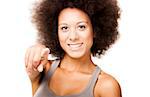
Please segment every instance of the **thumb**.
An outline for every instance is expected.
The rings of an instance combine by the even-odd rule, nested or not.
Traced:
[[[41,58],[48,59],[48,56],[50,52],[49,48],[44,48],[41,53]]]
[[[48,61],[48,56],[50,52],[51,51],[47,48],[46,48],[42,50],[41,55],[41,63],[38,67],[37,70],[40,72],[42,72],[44,67],[44,65],[46,65]]]

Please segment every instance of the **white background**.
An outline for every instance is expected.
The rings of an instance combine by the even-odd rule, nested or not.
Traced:
[[[150,4],[149,0],[119,0],[119,4],[121,8],[122,13],[121,18],[119,21],[120,25],[119,24],[120,38],[116,43],[100,60],[94,59],[95,63],[101,66],[101,68],[112,75],[118,80],[120,84],[122,89],[122,93],[123,97],[150,97],[150,72],[149,68],[150,62],[150,34],[149,36],[150,30]],[[31,97],[31,87],[30,82],[24,68],[24,56],[26,48],[35,43],[36,31],[30,21],[31,11],[32,5],[35,0],[1,0],[0,3],[0,97]]]

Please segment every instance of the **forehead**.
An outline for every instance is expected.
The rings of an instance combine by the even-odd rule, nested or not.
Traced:
[[[81,10],[76,8],[66,8],[62,10],[59,15],[58,19],[59,23],[70,22],[80,22],[78,21],[90,22],[90,20],[87,14]]]

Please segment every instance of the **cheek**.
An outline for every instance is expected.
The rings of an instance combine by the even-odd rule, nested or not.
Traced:
[[[88,41],[88,44],[90,47],[91,48],[93,44],[93,36],[92,35],[90,36],[89,37],[87,41]]]
[[[63,41],[64,39],[64,34],[63,36],[62,32],[58,32],[58,37],[59,41]]]
[[[58,34],[58,37],[61,48],[63,49],[63,47],[64,43],[63,38],[61,34]]]
[[[58,36],[59,42],[62,48],[63,39],[62,35],[58,32]]]
[[[58,37],[60,45],[63,46],[66,41],[67,37],[68,36],[64,33],[58,32]]]
[[[82,37],[82,41],[84,41],[86,48],[89,49],[92,47],[93,43],[93,34],[89,33],[84,34],[86,33],[84,33]]]
[[[92,31],[88,31],[84,33],[82,33],[82,35],[83,39],[88,42],[89,41],[93,41],[93,32]]]
[[[87,46],[88,44],[91,48],[93,44],[93,32],[89,32],[86,36],[86,39],[85,39],[87,43]]]

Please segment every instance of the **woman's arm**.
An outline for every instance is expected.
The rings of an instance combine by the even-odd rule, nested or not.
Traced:
[[[45,50],[46,47],[45,46],[40,44],[35,44],[37,45],[34,45],[28,48],[25,55],[25,61],[26,71],[31,81],[32,87],[32,92],[34,96],[35,91],[36,91],[40,84],[40,80],[42,76],[42,70],[40,67],[41,71],[39,71],[40,64],[42,66],[44,66],[46,72],[47,69],[45,68],[50,68],[46,65],[50,65],[51,62],[48,62],[48,61],[47,57],[48,59],[49,50],[47,49]]]

